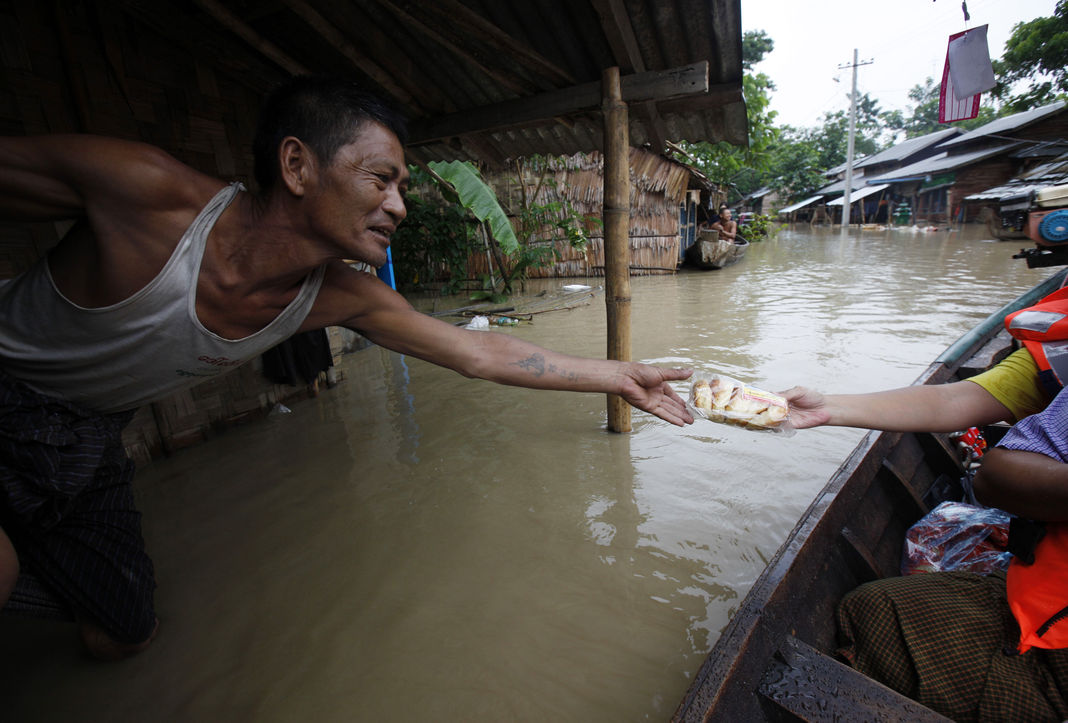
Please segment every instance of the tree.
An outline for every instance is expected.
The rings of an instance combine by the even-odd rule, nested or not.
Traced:
[[[823,165],[821,151],[814,129],[795,129],[787,126],[783,132],[782,141],[774,150],[770,165],[768,185],[782,197],[792,200],[796,200],[812,195],[814,191],[828,184],[822,170],[837,164]]]
[[[911,115],[904,121],[904,128],[907,138],[918,137],[943,129],[945,126],[938,121],[938,114],[940,94],[940,84],[935,83],[932,77],[927,77],[923,85],[915,85],[908,93],[908,98],[915,103]]]
[[[743,34],[742,43],[742,66],[744,71],[752,71],[754,65],[760,62],[764,57],[772,52],[774,48],[774,41],[762,30],[757,31],[748,31]]]
[[[1053,102],[1068,91],[1068,0],[1058,0],[1052,17],[1043,17],[1015,25],[1012,34],[1006,43],[1003,57],[993,62],[997,83],[993,93],[1013,113]],[[1023,90],[1019,90],[1020,84],[1025,83]]]
[[[903,128],[907,139],[921,136],[949,128],[951,124],[939,123],[938,115],[941,86],[928,76],[923,85],[915,85],[908,93],[909,99],[915,103],[911,115],[903,119]],[[952,126],[970,130],[985,124],[1000,115],[985,98],[976,118],[953,123]]]
[[[857,96],[854,141],[855,158],[867,156],[881,149],[879,137],[884,131],[882,114],[876,101],[866,93]],[[822,154],[829,163],[828,168],[845,162],[848,156],[849,110],[840,110],[835,112],[825,112],[823,119],[823,127],[816,129],[816,135],[822,146]]]

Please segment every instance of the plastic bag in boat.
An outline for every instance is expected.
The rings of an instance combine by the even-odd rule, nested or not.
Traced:
[[[948,501],[940,504],[910,528],[906,534],[901,569],[903,575],[926,572],[963,571],[985,574],[1008,567],[1012,554],[1007,550],[1011,515],[1005,511],[960,502]]]

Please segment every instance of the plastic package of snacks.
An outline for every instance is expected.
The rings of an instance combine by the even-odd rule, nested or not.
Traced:
[[[904,575],[927,572],[964,571],[986,574],[1007,568],[1012,555],[1008,550],[1010,515],[999,509],[982,507],[961,502],[947,501],[940,504],[907,531],[900,572]]]
[[[696,376],[691,385],[689,404],[693,415],[715,422],[729,424],[757,431],[766,431],[792,435],[796,430],[789,424],[789,407],[786,399],[776,394],[747,385],[726,375]]]

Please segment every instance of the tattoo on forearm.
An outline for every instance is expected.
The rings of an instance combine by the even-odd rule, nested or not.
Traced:
[[[578,378],[577,374],[557,367],[551,364],[547,364],[544,356],[540,353],[535,353],[526,359],[512,363],[526,370],[536,377],[541,377],[547,373],[555,374],[569,380],[574,380]]]
[[[545,360],[543,355],[539,353],[535,353],[526,359],[513,363],[518,366],[528,371],[536,377],[541,377],[545,372]]]

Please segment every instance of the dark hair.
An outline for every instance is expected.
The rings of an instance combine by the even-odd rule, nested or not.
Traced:
[[[349,80],[327,76],[296,76],[283,83],[268,96],[261,109],[253,146],[254,175],[262,193],[270,190],[280,178],[276,151],[284,137],[293,136],[306,143],[323,163],[330,164],[339,148],[353,141],[367,122],[378,122],[395,134],[403,145],[408,140],[405,119],[382,99]]]

